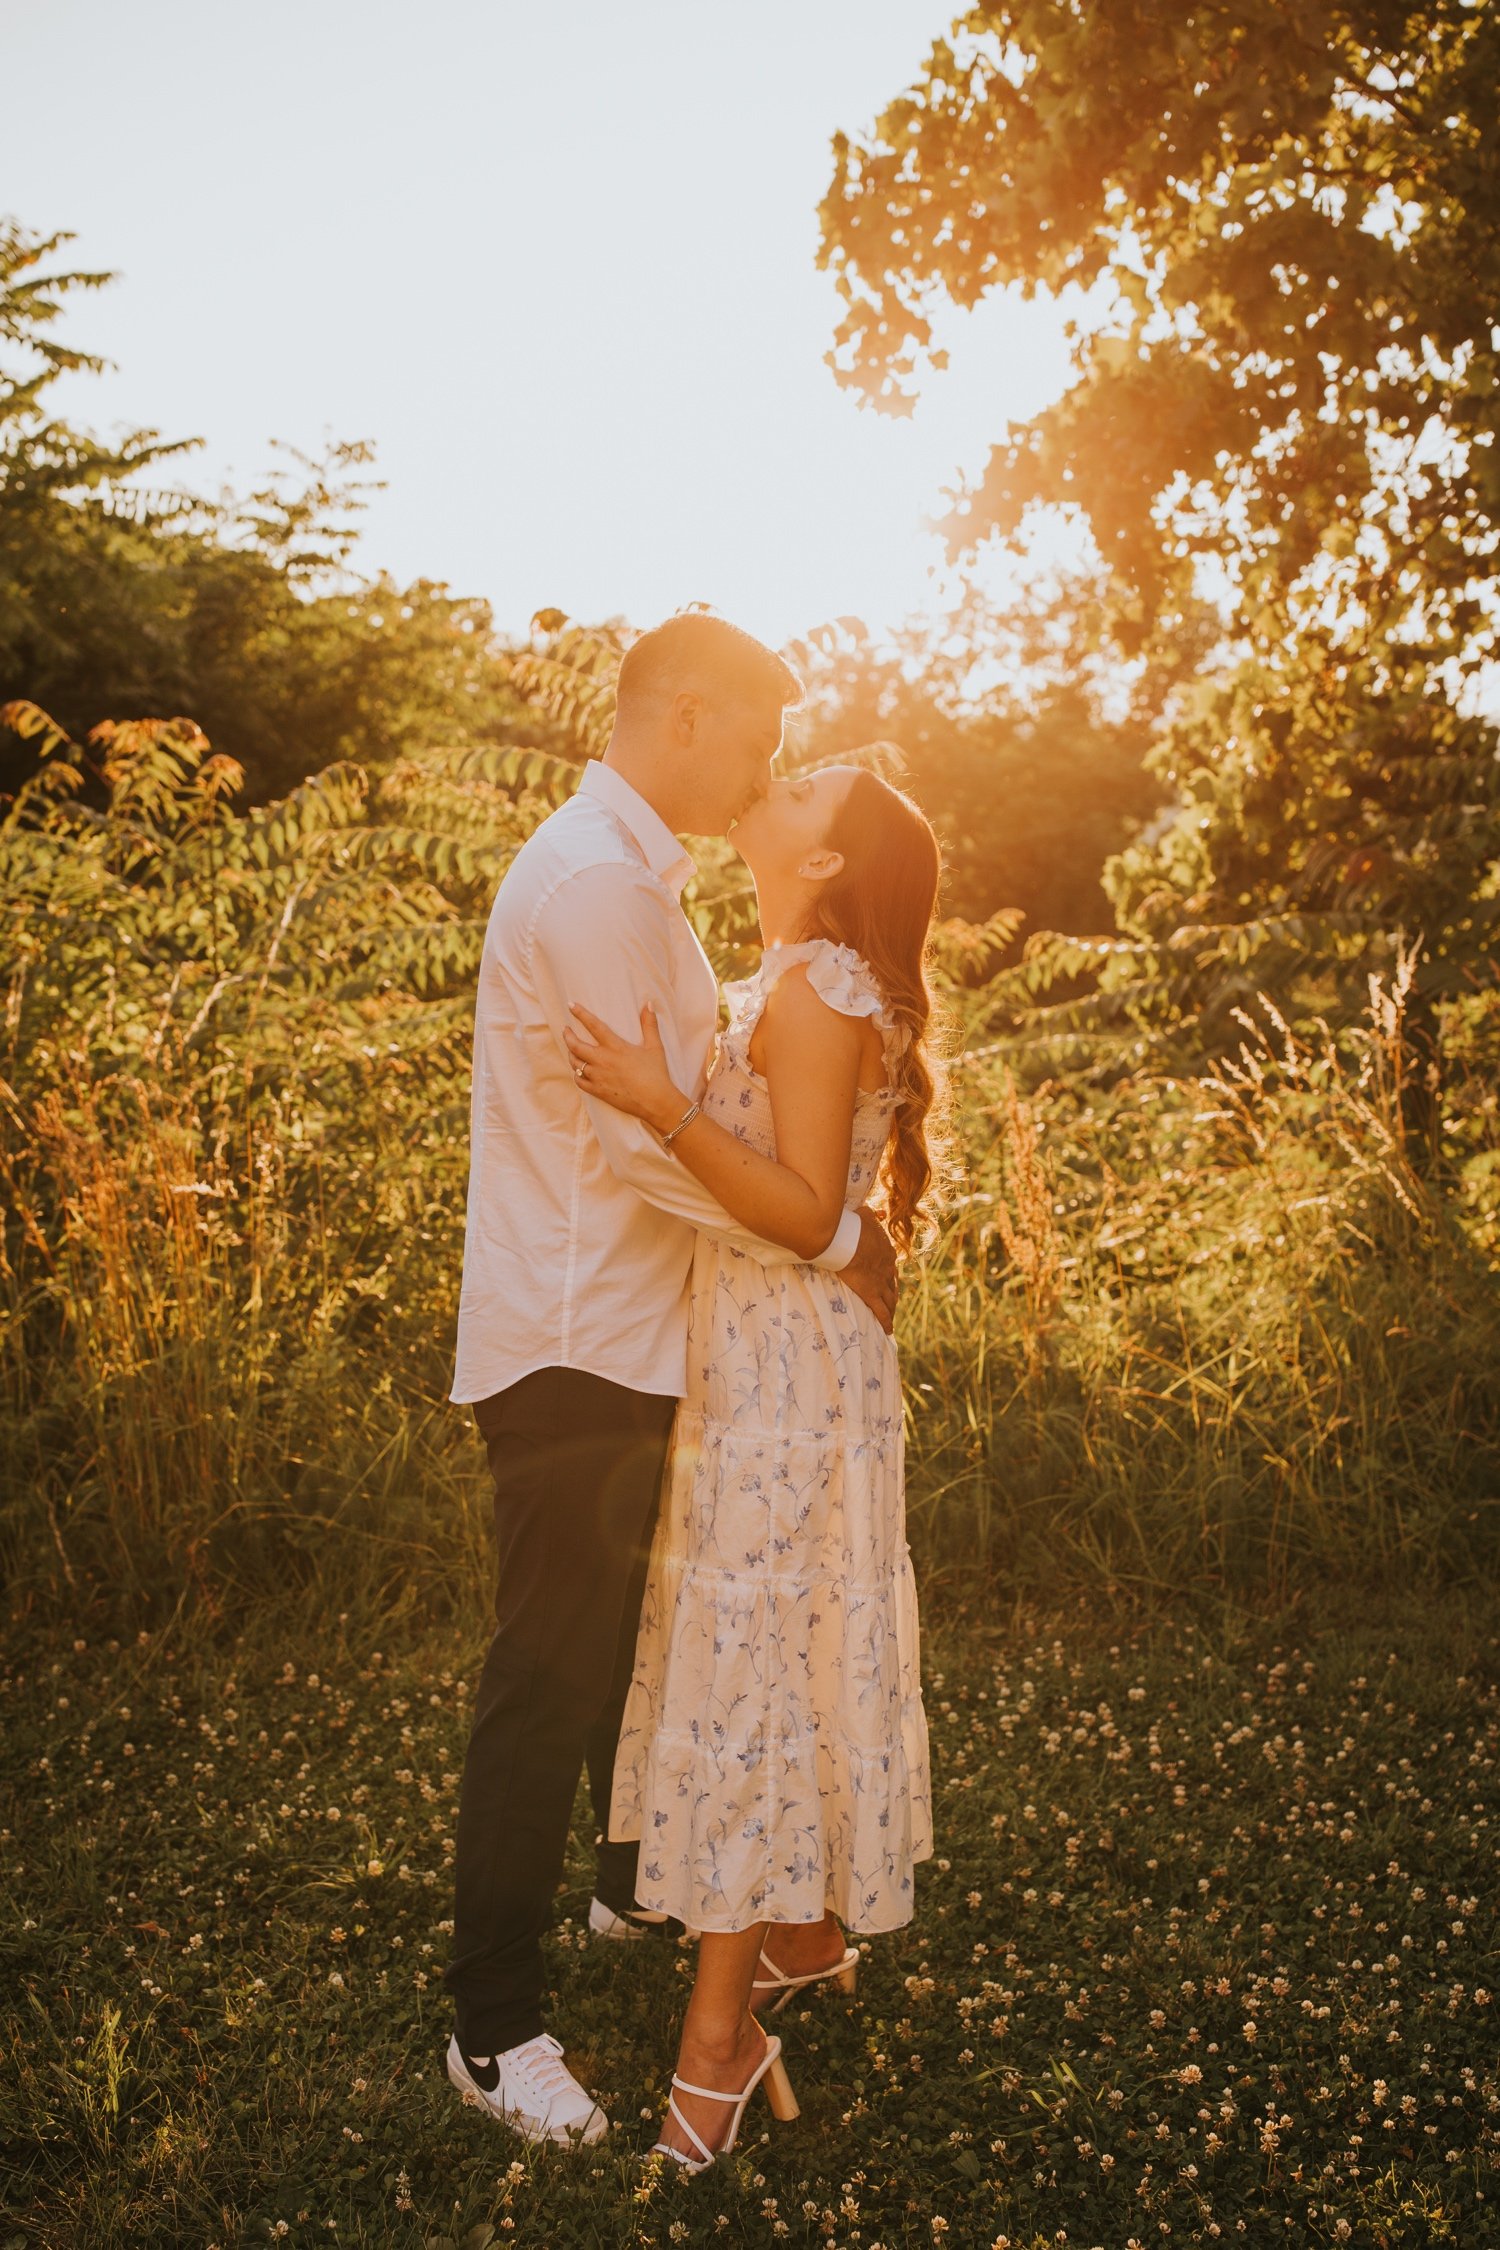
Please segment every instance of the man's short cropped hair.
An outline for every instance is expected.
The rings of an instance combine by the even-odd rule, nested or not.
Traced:
[[[731,622],[705,611],[685,611],[674,615],[636,639],[625,652],[619,670],[616,695],[617,713],[627,720],[638,716],[652,703],[687,690],[697,691],[713,702],[760,703],[779,710],[800,703],[804,686],[797,673],[774,651]]]

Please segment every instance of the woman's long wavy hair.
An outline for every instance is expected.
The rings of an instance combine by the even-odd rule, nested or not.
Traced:
[[[901,1250],[910,1247],[935,1170],[931,1128],[944,1091],[944,1073],[932,1040],[933,999],[927,980],[927,949],[941,871],[941,851],[930,824],[912,799],[868,770],[860,768],[833,822],[826,842],[843,855],[843,869],[820,885],[810,933],[852,948],[866,962],[909,1039],[900,1067],[899,1099],[881,1171],[886,1225]]]

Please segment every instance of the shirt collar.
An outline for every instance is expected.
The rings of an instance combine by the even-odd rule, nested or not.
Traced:
[[[622,822],[641,849],[652,874],[678,896],[694,869],[694,862],[654,809],[618,772],[596,759],[587,762],[578,790],[598,799]]]

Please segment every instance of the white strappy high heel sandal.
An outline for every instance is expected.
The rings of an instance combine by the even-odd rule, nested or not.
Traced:
[[[828,1980],[834,1981],[845,1995],[851,1997],[855,1994],[860,1956],[856,1948],[846,1947],[842,1959],[822,1969],[802,1975],[789,1976],[778,1970],[762,1947],[759,1964],[767,1974],[757,1976],[752,1986],[752,2007],[759,2013],[764,2002],[769,2002],[763,2012],[778,2013],[795,1993]]]
[[[671,2082],[674,2092],[667,2111],[700,2152],[697,2157],[658,2141],[651,2152],[669,2156],[687,2172],[696,2175],[706,2170],[718,2157],[727,2155],[734,2147],[746,2104],[763,2080],[773,2117],[782,2122],[792,2121],[801,2113],[781,2058],[782,2048],[779,2038],[768,2035],[765,2054],[748,2083],[738,2094],[691,2084],[674,2074]],[[736,2105],[726,2139],[716,2151],[710,2148],[679,2108],[674,2095],[679,2092]]]

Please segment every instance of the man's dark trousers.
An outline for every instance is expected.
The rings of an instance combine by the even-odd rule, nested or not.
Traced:
[[[475,1406],[494,1482],[498,1556],[497,1629],[482,1671],[463,1776],[457,1832],[454,1948],[445,1982],[455,1998],[459,2044],[469,2055],[488,2056],[534,2037],[543,2029],[541,1941],[561,1873],[577,1781],[586,1762],[598,1835],[606,1838],[614,1756],[629,1683],[659,1489],[677,1399],[634,1391],[581,1371],[548,1367]],[[596,1895],[617,1913],[633,1906],[637,1845],[599,1842]]]

